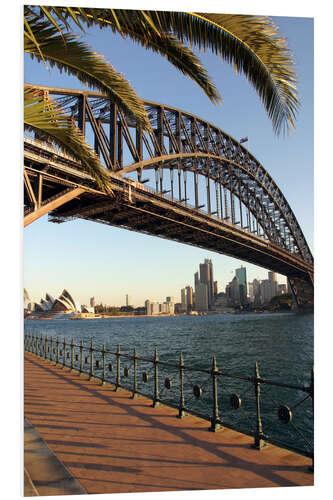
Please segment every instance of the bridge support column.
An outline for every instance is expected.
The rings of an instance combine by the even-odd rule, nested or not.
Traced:
[[[289,287],[291,291],[293,299],[293,304],[292,309],[299,312],[313,312],[314,306],[314,290],[313,281],[311,281],[311,277],[309,275],[309,281],[306,281],[299,278],[288,277]]]
[[[59,207],[65,203],[77,197],[85,191],[83,188],[76,188],[67,192],[62,195],[60,195],[54,200],[38,208],[24,217],[24,228],[30,224],[39,218],[53,210]]]

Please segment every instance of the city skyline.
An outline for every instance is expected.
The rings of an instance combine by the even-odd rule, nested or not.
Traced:
[[[129,306],[134,307],[147,307],[146,303],[157,304],[162,304],[171,300],[174,304],[178,303],[183,305],[184,312],[189,309],[184,305],[189,305],[193,306],[193,298],[197,292],[201,293],[199,287],[202,286],[207,287],[207,308],[201,306],[198,310],[209,310],[214,304],[213,297],[219,293],[226,293],[229,285],[236,278],[245,289],[245,297],[250,296],[249,286],[257,281],[260,284],[273,279],[276,283],[276,293],[278,290],[278,286],[284,289],[288,290],[288,283],[285,277],[266,269],[267,276],[262,279],[255,277],[250,281],[247,277],[247,267],[242,265],[237,269],[233,269],[234,276],[229,282],[224,285],[219,284],[219,281],[214,279],[214,264],[212,259],[205,258],[203,263],[198,263],[197,266],[199,270],[192,274],[193,281],[188,280],[180,290],[174,295],[168,295],[164,293],[163,297],[159,297],[147,296],[142,303],[137,303],[132,301],[132,294],[126,293],[122,299],[119,298],[119,302],[115,303],[110,303],[104,300],[96,294],[90,297],[86,301],[82,301],[73,294],[77,299],[77,302],[85,306],[88,304],[92,307],[99,305],[115,307]],[[25,303],[40,303],[40,301],[44,301],[43,297],[49,295],[52,297],[53,294],[49,292],[50,288],[36,300],[31,297],[28,290],[29,299],[25,299]],[[212,297],[208,298],[209,294],[208,289],[211,289]],[[278,277],[285,281],[285,283],[279,283]],[[207,275],[207,267],[210,271]],[[55,292],[54,296],[60,295]]]
[[[237,139],[248,136],[245,146],[261,162],[281,188],[296,215],[310,247],[313,249],[312,227],[313,211],[312,197],[313,193],[313,46],[312,41],[313,19],[287,18],[274,19],[282,34],[287,37],[294,54],[300,79],[299,89],[303,102],[298,119],[296,131],[285,137],[276,137],[260,101],[243,77],[234,74],[233,70],[210,54],[199,55],[223,96],[223,107],[213,106],[199,89],[159,56],[146,51],[119,36],[112,36],[113,50],[105,49],[106,33],[91,29],[83,39],[97,51],[105,54],[130,81],[143,98],[165,103],[189,111],[215,124]],[[58,225],[49,223],[46,216],[26,228],[24,234],[24,285],[33,300],[37,300],[47,292],[57,295],[66,285],[81,302],[87,304],[92,294],[106,302],[122,306],[127,292],[134,304],[142,304],[149,294],[157,300],[164,300],[165,295],[177,296],[193,267],[205,258],[214,259],[215,273],[220,286],[229,282],[234,270],[242,265],[246,265],[249,280],[266,278],[267,270],[246,263],[232,258],[174,242],[81,220],[75,220]],[[70,88],[80,87],[77,81],[52,69],[48,73],[43,66],[25,58],[25,81],[35,83]],[[141,70],[142,59],[153,69],[148,80]],[[294,189],[295,185],[300,183],[299,170],[302,165],[301,189]],[[171,81],[176,83],[171,86],[167,83]]]

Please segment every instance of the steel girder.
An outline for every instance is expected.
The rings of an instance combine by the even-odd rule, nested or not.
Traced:
[[[204,176],[207,180],[207,207],[210,214],[210,181],[216,186],[216,208],[219,216],[235,224],[235,203],[239,203],[238,213],[241,219],[247,219],[245,226],[241,220],[241,227],[261,235],[273,243],[301,257],[309,264],[313,264],[313,257],[298,222],[282,192],[270,175],[253,155],[227,133],[210,123],[184,111],[162,104],[145,101],[151,127],[151,131],[143,131],[135,122],[128,119],[108,97],[99,93],[35,86],[48,93],[65,108],[93,146],[108,170],[125,176],[136,171],[140,182],[144,170],[155,170],[156,178],[156,187],[163,193],[163,171],[169,169],[173,196],[174,192],[174,172],[178,173],[179,183],[179,197],[181,199],[180,172],[183,176],[183,193],[186,189],[186,172],[192,172],[194,177],[194,191],[198,190],[197,175]],[[199,203],[196,195],[194,208],[199,208]]]

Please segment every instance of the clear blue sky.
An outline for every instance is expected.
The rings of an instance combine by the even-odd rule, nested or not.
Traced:
[[[274,17],[274,21],[287,40],[294,54],[299,82],[298,86],[301,105],[296,124],[296,131],[285,137],[277,137],[256,93],[241,75],[236,75],[233,69],[211,54],[199,55],[223,98],[223,106],[214,106],[200,89],[161,57],[105,30],[92,29],[82,38],[98,52],[103,54],[131,83],[141,97],[180,108],[206,119],[237,139],[248,135],[249,142],[244,144],[269,172],[281,189],[298,219],[309,245],[313,251],[313,25],[312,18]],[[125,304],[125,293],[129,294],[134,305],[142,305],[145,299],[164,300],[166,295],[172,295],[179,301],[181,288],[189,284],[193,286],[193,274],[205,257],[212,258],[220,291],[232,278],[235,270],[242,262],[220,255],[161,239],[85,221],[74,221],[59,225],[49,223],[46,216],[24,229],[24,284],[32,300],[37,301],[47,292],[57,297],[65,286],[80,303],[87,303],[91,296],[104,303],[119,305]],[[44,66],[25,58],[24,78],[25,82],[71,88],[80,88],[79,82],[53,69],[48,73]],[[247,268],[249,281],[256,277],[262,280],[268,276],[266,270],[244,263]]]

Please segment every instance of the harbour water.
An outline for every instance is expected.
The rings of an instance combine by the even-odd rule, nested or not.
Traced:
[[[25,321],[25,334],[44,335],[70,343],[73,338],[77,344],[82,340],[87,347],[92,339],[96,348],[101,348],[104,343],[107,349],[116,352],[118,343],[122,353],[132,354],[135,346],[138,357],[152,358],[157,347],[160,361],[178,364],[181,351],[186,365],[209,370],[212,365],[212,357],[216,356],[217,367],[224,372],[240,376],[254,376],[254,362],[259,362],[260,377],[288,384],[309,386],[313,359],[314,331],[313,314],[281,313],[266,314],[231,314],[198,316],[114,318],[90,320],[55,320],[43,321],[33,320]],[[276,438],[283,436],[297,446],[308,449],[312,446],[312,406],[311,397],[302,403],[306,395],[302,392],[262,385],[262,407],[264,432],[269,428],[269,434]],[[255,423],[255,403],[253,393],[253,385],[229,379],[224,379],[218,383],[221,396],[220,413],[222,418],[242,426],[249,424],[251,429]],[[186,396],[201,412],[205,405],[211,406],[211,390],[207,391],[207,397],[196,402],[191,391],[194,383],[204,386],[211,383],[202,379],[202,375],[193,374],[186,379],[187,388]],[[282,404],[293,410],[293,417],[290,425],[281,424],[276,417],[277,409]],[[230,393],[238,393],[242,398],[242,410],[231,414],[229,399]],[[177,373],[172,374],[165,368],[161,367],[160,378],[162,386],[165,377],[173,378],[177,386]],[[177,404],[179,400],[173,401],[172,390],[169,395],[163,387],[162,392],[163,398]]]

